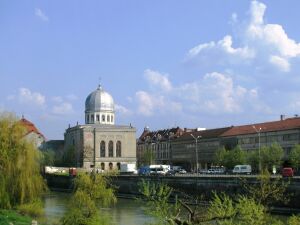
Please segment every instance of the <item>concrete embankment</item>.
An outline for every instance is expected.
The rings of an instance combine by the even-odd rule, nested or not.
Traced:
[[[244,192],[243,183],[246,182],[250,185],[253,185],[258,182],[256,176],[175,176],[171,177],[155,176],[145,176],[125,175],[120,176],[112,176],[111,179],[113,185],[117,187],[118,193],[122,195],[139,195],[139,184],[142,180],[159,183],[165,183],[172,187],[179,193],[184,193],[193,196],[203,196],[206,200],[210,198],[212,191],[220,192],[224,192],[230,195],[242,194]],[[71,177],[51,175],[47,175],[46,177],[48,185],[52,190],[71,190],[73,187],[73,178]],[[298,208],[300,209],[300,188],[300,178],[293,178],[289,180],[281,180],[285,182],[289,182],[287,190],[287,194],[292,196],[288,205],[289,207]]]

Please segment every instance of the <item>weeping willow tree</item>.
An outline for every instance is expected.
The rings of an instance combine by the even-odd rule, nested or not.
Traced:
[[[92,173],[90,174],[79,174],[75,181],[74,195],[71,197],[69,209],[61,220],[62,225],[106,225],[111,224],[110,219],[102,211],[100,214],[99,207],[107,207],[117,202],[115,192],[113,188],[109,187],[109,183],[108,178],[99,174]]]
[[[13,207],[31,202],[39,198],[40,194],[45,190],[46,186],[39,172],[39,163],[40,155],[38,150],[34,146],[34,144],[26,140],[25,135],[25,130],[16,118],[16,117],[10,114],[1,114],[0,117],[0,208],[8,209]]]

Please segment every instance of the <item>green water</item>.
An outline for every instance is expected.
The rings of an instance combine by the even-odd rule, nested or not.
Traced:
[[[118,199],[117,204],[109,208],[99,208],[100,212],[105,212],[111,219],[113,225],[142,225],[150,222],[154,219],[145,214],[142,207],[140,203],[136,202],[135,200],[127,199]],[[71,195],[67,193],[51,192],[44,197],[45,209],[45,216],[46,224],[59,224],[59,220],[63,215],[67,208],[68,201]]]

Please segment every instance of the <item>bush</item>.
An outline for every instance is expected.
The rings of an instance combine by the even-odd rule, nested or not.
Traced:
[[[32,202],[31,203],[23,204],[17,207],[18,212],[23,215],[27,215],[34,218],[40,217],[44,215],[44,208],[43,204],[41,200],[36,200]]]

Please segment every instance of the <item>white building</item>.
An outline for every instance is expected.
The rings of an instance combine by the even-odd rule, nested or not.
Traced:
[[[136,163],[136,142],[135,138],[136,134],[136,129],[131,126],[125,126],[115,125],[115,115],[114,102],[112,96],[108,93],[99,85],[97,89],[88,95],[85,102],[85,125],[78,125],[68,128],[65,133],[65,149],[72,147],[74,147],[76,158],[76,163],[78,167],[82,167],[87,169],[92,168],[97,168],[105,170],[120,169],[120,163]]]

